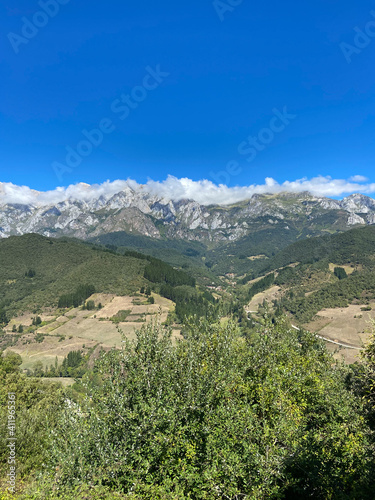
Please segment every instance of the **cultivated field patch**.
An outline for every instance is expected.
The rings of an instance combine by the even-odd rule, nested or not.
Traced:
[[[80,350],[84,353],[98,344],[105,349],[109,349],[113,347],[120,348],[122,343],[122,334],[131,339],[135,338],[135,331],[141,328],[142,324],[148,323],[157,318],[161,322],[165,322],[169,313],[174,307],[174,302],[153,293],[155,304],[147,303],[147,298],[143,296],[116,296],[112,294],[94,294],[87,300],[93,300],[97,308],[100,303],[102,308],[89,311],[81,308],[73,308],[65,311],[57,310],[38,314],[44,323],[32,332],[27,332],[36,314],[26,313],[12,321],[7,328],[7,335],[16,335],[12,331],[13,325],[24,324],[25,331],[10,349],[21,355],[23,363],[20,368],[31,369],[37,361],[42,361],[44,366],[54,365],[56,357],[59,365],[70,351]],[[112,319],[121,311],[130,312],[123,322],[121,317],[119,323]],[[174,329],[172,334],[176,338],[181,338],[178,328]],[[141,304],[137,305],[133,302]]]
[[[371,311],[363,311],[364,306],[358,305],[350,305],[344,308],[336,308],[324,309],[317,314],[316,319],[302,326],[307,329],[331,340],[360,348],[368,341],[371,333],[371,325],[370,320],[375,318],[375,301],[370,302]],[[336,352],[338,356],[344,356],[345,360],[350,363],[358,361],[359,350],[348,349],[331,344],[327,342],[329,349]]]

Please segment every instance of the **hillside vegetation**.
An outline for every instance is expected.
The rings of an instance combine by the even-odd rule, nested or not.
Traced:
[[[289,246],[265,262],[255,261],[252,266],[252,272],[240,280],[241,285],[257,277],[262,276],[260,280],[250,286],[248,293],[248,299],[273,285],[279,285],[282,291],[277,306],[289,311],[298,321],[305,323],[311,320],[317,312],[325,308],[346,307],[349,303],[367,305],[370,301],[375,299],[375,230],[373,226],[355,229],[339,234],[306,239]]]
[[[0,321],[4,326],[3,336],[16,340],[0,357],[0,500],[97,500],[108,499],[159,500],[264,499],[373,500],[375,469],[375,401],[374,397],[375,337],[368,344],[361,363],[346,365],[336,361],[316,334],[290,327],[290,316],[304,324],[321,309],[356,302],[356,308],[370,308],[375,295],[375,228],[368,227],[336,235],[305,239],[271,255],[268,249],[257,259],[234,255],[249,272],[236,283],[232,275],[226,278],[227,287],[204,288],[189,271],[132,249],[109,244],[109,248],[68,239],[53,239],[31,234],[0,241]],[[9,393],[16,395],[18,484],[15,496],[5,493],[7,486],[7,417]],[[257,315],[249,315],[244,306],[270,287],[276,298],[269,308],[265,303]],[[71,388],[47,382],[48,377],[77,377]],[[189,258],[204,261],[202,254],[192,244]]]
[[[136,291],[145,281],[143,277],[145,261],[133,257],[114,255],[101,249],[68,240],[48,238],[33,234],[17,237],[11,237],[0,241],[0,305],[7,310],[10,316],[17,311],[29,310],[40,307],[56,306],[58,299],[61,295],[74,292],[78,285],[92,284],[96,291],[124,295]]]
[[[220,283],[216,274],[212,272],[205,264],[208,245],[201,242],[178,239],[166,238],[157,239],[140,235],[130,234],[124,231],[119,231],[106,234],[88,240],[95,244],[103,246],[118,253],[125,253],[130,250],[133,250],[151,256],[188,271],[201,284]]]

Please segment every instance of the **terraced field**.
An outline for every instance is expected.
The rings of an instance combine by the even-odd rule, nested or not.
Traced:
[[[57,356],[59,365],[70,351],[81,350],[85,353],[89,349],[98,345],[107,350],[113,347],[120,348],[123,334],[128,338],[134,338],[136,329],[156,318],[162,323],[166,320],[169,312],[175,307],[173,302],[153,293],[155,304],[148,303],[144,296],[118,296],[111,294],[94,294],[87,300],[93,300],[96,306],[102,305],[101,309],[97,309],[90,311],[79,308],[70,309],[63,313],[59,310],[47,310],[41,315],[42,325],[33,332],[28,332],[35,314],[25,313],[13,319],[9,324],[6,331],[6,335],[16,335],[12,330],[14,324],[18,330],[19,324],[23,324],[24,332],[11,350],[21,355],[23,362],[21,368],[32,368],[37,361],[42,361],[44,366],[49,366],[54,363]],[[179,329],[175,328],[173,332],[175,338],[180,338]]]

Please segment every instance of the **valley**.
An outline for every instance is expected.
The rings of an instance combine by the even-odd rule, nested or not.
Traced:
[[[221,251],[206,250],[203,244],[176,240],[168,251],[168,240],[151,240],[121,232],[108,234],[90,243],[68,238],[50,238],[33,234],[3,239],[0,243],[0,282],[0,309],[7,318],[0,341],[2,349],[11,349],[22,356],[22,368],[33,372],[36,363],[45,370],[57,361],[59,365],[70,351],[80,350],[85,357],[98,345],[106,349],[122,347],[118,326],[128,338],[134,338],[136,330],[157,316],[158,321],[173,326],[173,334],[178,336],[184,322],[184,315],[192,313],[198,317],[237,318],[245,335],[249,334],[267,309],[271,315],[285,314],[290,323],[309,330],[328,340],[327,345],[337,358],[343,357],[348,364],[358,361],[358,352],[369,338],[371,329],[367,322],[371,318],[375,297],[375,227],[367,226],[335,234],[302,239],[267,257],[267,251],[253,256],[250,250],[239,256],[237,251],[246,252],[243,241],[239,249],[231,243],[222,244]],[[70,299],[84,283],[91,290],[75,304]],[[352,345],[355,349],[335,346],[334,342]],[[222,262],[228,252],[228,261],[223,273]],[[32,325],[36,317],[40,317],[41,325]],[[84,305],[92,302],[93,310],[87,310]],[[231,266],[234,258],[238,258],[239,265]],[[144,295],[145,288],[149,288],[148,295]],[[151,296],[154,303],[148,303]]]
[[[239,0],[197,2],[75,2],[68,0],[2,2],[1,105],[0,177],[0,500],[375,500],[375,260],[374,97],[371,64],[375,43],[375,9],[370,2],[254,2]]]
[[[176,212],[173,220],[164,205],[156,205],[160,217],[128,207],[118,196],[119,208],[100,208],[89,232],[80,228],[84,204],[63,222],[61,206],[44,215],[54,225],[42,228],[39,208],[8,207],[8,217],[26,210],[23,223],[30,216],[36,225],[17,225],[15,234],[0,238],[0,362],[0,398],[14,392],[23,403],[19,410],[20,472],[26,479],[24,499],[32,498],[34,471],[43,471],[43,491],[52,492],[58,483],[62,489],[59,498],[71,498],[72,489],[60,477],[80,478],[78,498],[105,498],[106,491],[131,491],[139,474],[138,498],[164,498],[166,470],[178,477],[193,469],[194,481],[209,492],[205,498],[212,498],[212,488],[204,478],[206,463],[218,463],[224,470],[232,459],[234,468],[247,467],[243,476],[265,484],[275,473],[253,461],[258,456],[266,465],[270,450],[278,463],[304,486],[310,482],[293,469],[303,449],[303,465],[317,484],[332,474],[316,468],[316,453],[320,464],[332,463],[336,474],[364,476],[364,492],[372,476],[360,464],[353,467],[352,455],[371,468],[368,419],[372,418],[367,366],[372,366],[373,334],[372,323],[375,319],[375,226],[370,216],[372,204],[362,197],[333,203],[306,195],[263,195],[231,207],[200,207],[187,201],[167,205]],[[147,483],[149,467],[162,485],[162,496]],[[96,484],[96,462],[108,475],[107,484]],[[322,485],[321,491],[335,491],[336,478],[332,486]],[[316,432],[325,437],[318,452]],[[6,442],[0,439],[0,454],[6,452]],[[87,496],[85,488],[93,489],[99,496]],[[53,464],[53,470],[45,472],[43,463]],[[368,204],[368,218],[363,218],[365,208],[359,202]],[[205,222],[195,216],[204,209]],[[29,226],[39,231],[21,234]],[[129,479],[133,483],[123,486],[117,482]]]

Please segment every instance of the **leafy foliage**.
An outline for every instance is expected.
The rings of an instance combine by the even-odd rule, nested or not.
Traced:
[[[33,471],[38,470],[49,460],[48,441],[48,430],[52,430],[55,425],[62,402],[62,393],[59,385],[43,382],[29,378],[19,372],[19,367],[22,361],[19,355],[9,352],[0,356],[0,471],[6,473],[6,465],[9,455],[8,443],[6,439],[8,435],[7,427],[8,393],[15,393],[16,409],[15,415],[16,421],[16,438],[17,473],[19,478]]]
[[[348,391],[345,384],[346,370],[333,364],[322,343],[309,333],[289,331],[283,321],[276,325],[267,324],[264,333],[259,335],[253,343],[241,338],[233,325],[202,324],[189,330],[184,341],[173,345],[170,332],[154,325],[143,327],[134,342],[126,341],[122,351],[115,350],[103,355],[99,363],[102,382],[84,403],[77,405],[70,402],[60,416],[59,429],[53,432],[50,472],[61,489],[90,484],[146,499],[163,498],[300,498],[342,499],[371,498],[371,474],[370,435],[361,414],[361,401]],[[55,476],[55,463],[60,468]]]

